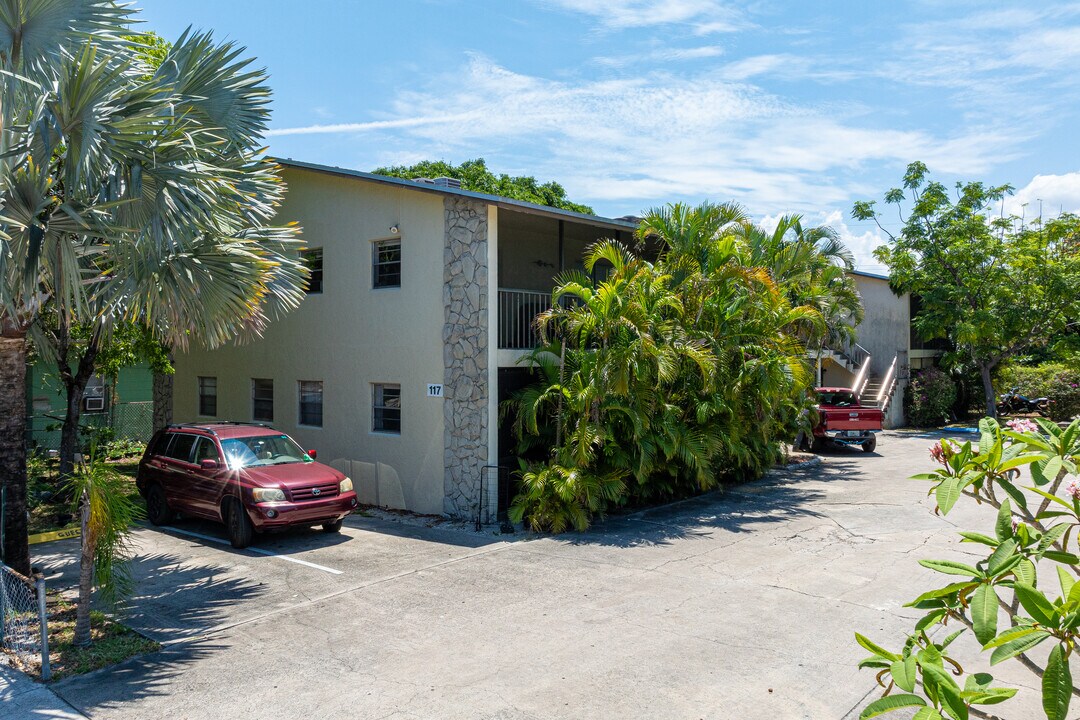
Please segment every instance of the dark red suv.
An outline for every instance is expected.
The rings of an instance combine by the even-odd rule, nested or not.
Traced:
[[[138,467],[137,487],[146,500],[148,519],[157,526],[167,524],[177,512],[225,523],[232,546],[242,548],[251,544],[253,533],[300,525],[321,525],[328,534],[340,531],[343,519],[359,504],[349,477],[314,460],[314,451],[306,452],[287,435],[263,425],[227,422],[200,424],[171,425],[154,435]]]

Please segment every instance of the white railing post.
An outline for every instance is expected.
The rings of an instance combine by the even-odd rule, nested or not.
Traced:
[[[881,406],[884,411],[885,407],[882,401],[890,397],[893,385],[895,381],[894,377],[897,363],[897,357],[895,356],[883,380],[876,399],[877,403]]]

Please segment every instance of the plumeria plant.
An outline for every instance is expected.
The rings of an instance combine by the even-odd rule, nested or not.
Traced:
[[[915,598],[908,606],[925,611],[899,649],[893,652],[856,632],[856,641],[871,653],[859,666],[874,669],[885,693],[862,710],[860,718],[872,718],[900,709],[916,709],[913,720],[962,720],[999,717],[986,708],[1012,699],[1018,689],[996,686],[990,673],[968,672],[950,652],[951,643],[969,630],[989,657],[990,666],[1011,660],[1034,674],[1041,682],[1043,711],[1048,720],[1065,720],[1072,697],[1080,692],[1074,685],[1069,662],[1080,638],[1080,559],[1074,530],[1080,523],[1080,480],[1076,479],[1080,455],[1080,419],[1063,429],[1049,420],[1013,420],[1003,427],[989,417],[981,421],[978,443],[943,440],[930,449],[931,457],[942,467],[912,479],[930,482],[938,513],[948,514],[963,497],[997,512],[992,534],[961,531],[961,542],[985,547],[986,558],[970,564],[949,560],[921,560],[920,564],[954,580]],[[1036,660],[1029,652],[1039,645],[1040,651]],[[1029,478],[1021,479],[1023,467],[1029,468]]]

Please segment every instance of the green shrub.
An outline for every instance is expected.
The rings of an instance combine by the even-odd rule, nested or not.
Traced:
[[[1020,394],[1030,397],[1047,396],[1052,402],[1051,407],[1052,419],[1056,421],[1068,420],[1080,414],[1080,370],[1064,363],[1046,363],[1036,366],[1009,365],[1002,368],[998,374],[996,386],[1000,392],[1016,387]]]
[[[514,500],[509,511],[510,520],[517,523],[527,521],[533,530],[560,533],[571,527],[579,531],[586,529],[592,515],[602,513],[607,505],[618,500],[625,489],[625,482],[620,474],[597,475],[586,470],[566,467],[553,463],[544,463],[530,466],[520,473],[521,492]]]
[[[955,383],[947,374],[936,368],[930,367],[913,374],[909,385],[904,395],[904,403],[905,415],[909,424],[918,427],[939,426],[949,421],[957,392]]]

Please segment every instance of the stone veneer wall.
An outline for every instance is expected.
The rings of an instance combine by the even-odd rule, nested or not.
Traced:
[[[486,204],[465,198],[447,196],[444,201],[445,226],[444,245],[444,318],[443,341],[444,365],[444,512],[452,517],[467,518],[475,515],[481,469],[487,463],[488,389],[488,229]]]

